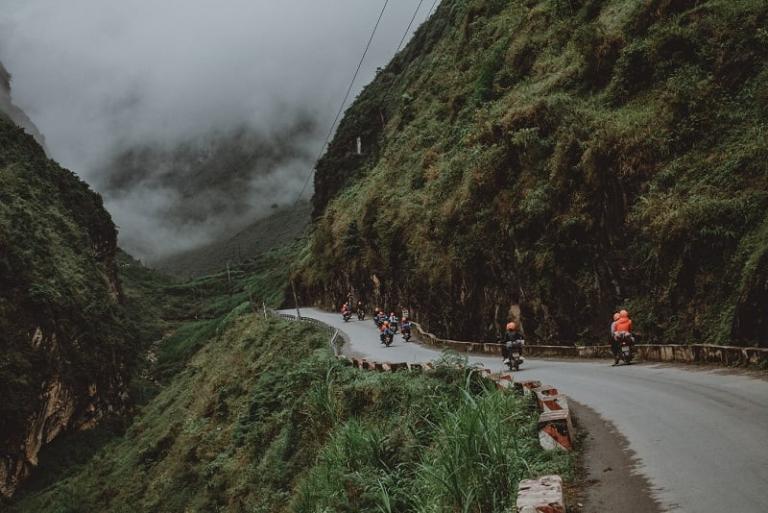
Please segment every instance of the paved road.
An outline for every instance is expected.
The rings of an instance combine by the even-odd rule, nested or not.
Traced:
[[[655,497],[666,510],[689,513],[720,513],[727,511],[742,513],[768,513],[768,381],[721,371],[682,368],[678,366],[643,364],[614,367],[603,361],[572,361],[526,360],[517,379],[539,379],[558,388],[575,400],[592,408],[604,419],[612,422],[627,439],[637,461],[637,471],[649,480]],[[350,353],[385,362],[418,362],[439,359],[440,351],[414,343],[405,343],[399,335],[389,349],[379,343],[373,322],[369,320],[344,323],[340,315],[312,309],[302,309],[302,315],[312,317],[345,331],[351,339]],[[503,369],[499,358],[472,356],[469,361],[478,362],[493,370]]]

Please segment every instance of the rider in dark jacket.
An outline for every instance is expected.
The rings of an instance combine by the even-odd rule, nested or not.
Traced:
[[[524,339],[523,335],[517,328],[517,324],[514,322],[509,322],[506,327],[506,332],[503,339],[502,354],[505,361],[510,357],[507,350],[507,343],[510,342],[517,347],[522,356],[522,350]]]

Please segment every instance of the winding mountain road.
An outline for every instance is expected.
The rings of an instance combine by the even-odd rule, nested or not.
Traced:
[[[537,379],[554,386],[579,403],[587,406],[613,425],[628,441],[627,450],[635,463],[634,471],[647,479],[651,486],[653,497],[664,511],[695,513],[768,513],[768,381],[721,370],[706,370],[659,364],[641,364],[613,367],[605,361],[561,361],[528,359],[516,375],[516,379]],[[347,333],[351,342],[346,353],[382,362],[421,362],[439,359],[440,351],[412,342],[407,344],[399,335],[388,349],[380,344],[374,324],[369,320],[344,322],[338,314],[307,308],[302,310],[302,315],[322,321]],[[468,359],[495,371],[504,370],[499,357],[472,356]]]

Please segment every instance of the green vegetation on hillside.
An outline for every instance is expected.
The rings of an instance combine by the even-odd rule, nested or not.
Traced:
[[[370,512],[507,511],[512,504],[518,481],[532,474],[569,471],[568,456],[543,452],[537,443],[535,410],[525,399],[498,391],[473,372],[445,365],[432,374],[365,372],[345,365],[331,356],[328,333],[307,324],[282,321],[250,312],[250,302],[242,296],[238,305],[233,298],[229,312],[218,317],[218,329],[201,336],[200,330],[178,330],[176,338],[201,339],[199,348],[153,399],[145,405],[124,432],[99,440],[99,448],[87,458],[72,459],[73,464],[23,490],[10,509],[15,512],[224,512]],[[226,310],[218,299],[210,306],[218,315]],[[85,441],[73,438],[63,441],[76,448]],[[224,287],[227,277],[210,278]]]
[[[98,418],[108,409],[119,411],[123,406],[122,394],[125,380],[135,366],[139,341],[135,325],[120,304],[122,297],[115,267],[116,230],[99,197],[72,173],[63,169],[47,158],[40,146],[22,130],[0,116],[0,349],[0,462],[3,478],[0,489],[4,493],[13,489],[16,477],[29,457],[35,457],[38,440],[54,436],[62,425],[76,426]],[[33,424],[38,423],[38,431],[30,435]],[[43,407],[49,397],[54,404]]]
[[[336,305],[351,289],[379,304],[406,305],[431,331],[459,339],[493,337],[518,305],[528,339],[566,342],[603,341],[611,312],[620,305],[630,309],[646,341],[768,344],[768,101],[768,3],[762,0],[444,0],[435,15],[361,94],[346,115],[329,150],[317,166],[313,237],[301,272],[305,298]],[[349,150],[361,135],[370,153],[358,157]]]

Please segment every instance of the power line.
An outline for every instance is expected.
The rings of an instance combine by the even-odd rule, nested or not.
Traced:
[[[429,12],[428,17],[432,14],[434,10],[436,5],[438,4],[439,0],[434,0],[434,1],[431,7]]]
[[[398,54],[404,42],[408,35],[413,24],[424,1],[425,0],[420,0],[408,25],[402,37],[395,53],[395,57]],[[383,96],[387,100],[395,84],[394,79],[387,88]],[[384,124],[384,111],[381,109],[380,114],[382,120],[382,124]],[[433,2],[433,7],[435,5]],[[429,17],[429,13],[427,17]]]
[[[315,165],[322,156],[332,136],[336,125],[343,111],[365,58],[370,48],[372,42],[390,0],[385,0],[375,25],[372,31],[363,53],[337,113],[332,124],[329,129],[328,133],[325,140],[315,161]],[[295,203],[298,204],[302,197],[314,173],[314,166],[310,171],[299,194]]]
[[[399,52],[415,20],[422,5],[425,0],[420,0],[408,25],[398,45],[397,49],[395,53]]]

